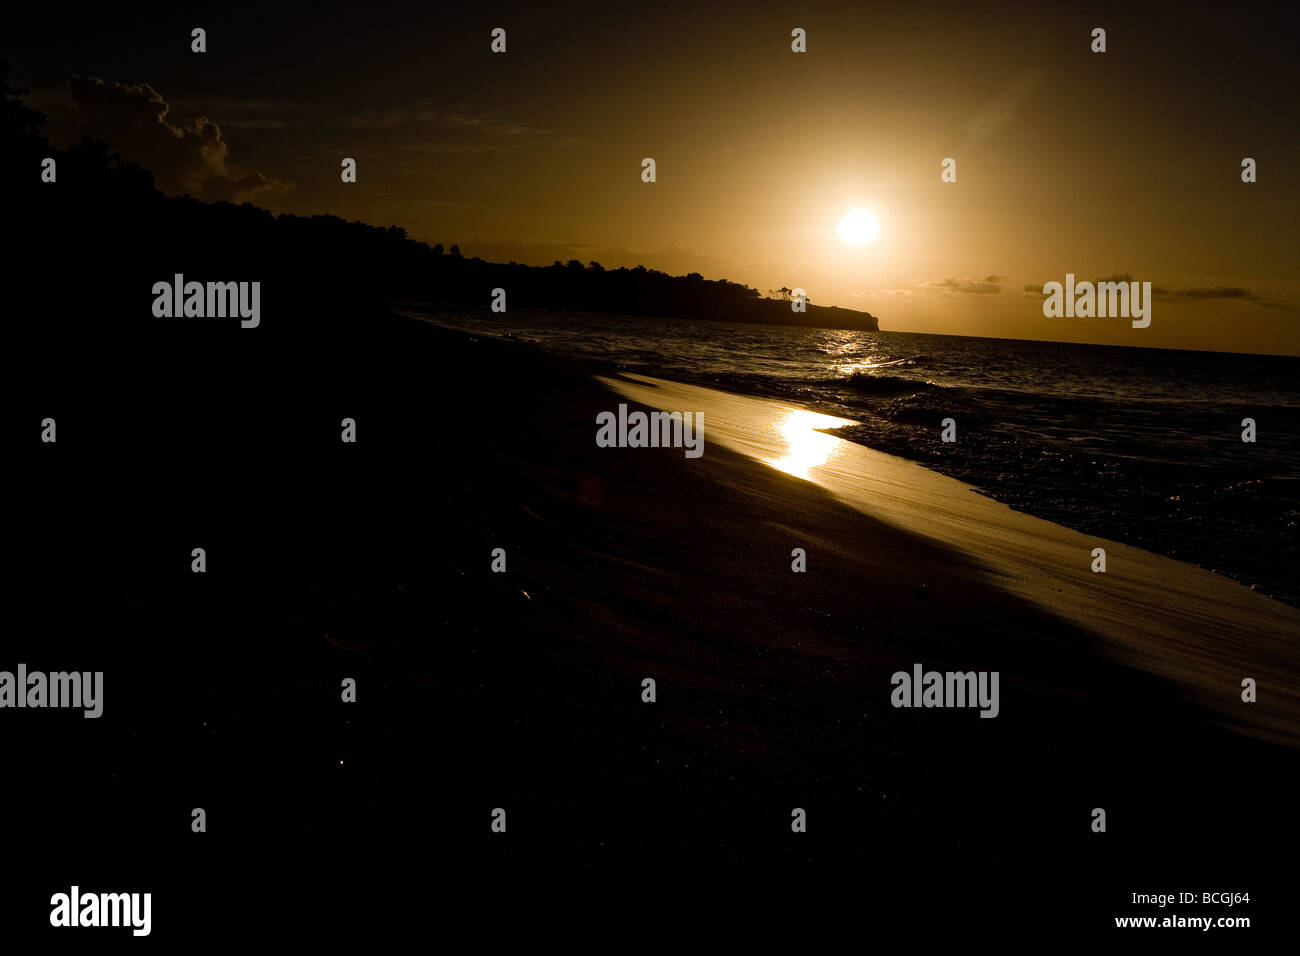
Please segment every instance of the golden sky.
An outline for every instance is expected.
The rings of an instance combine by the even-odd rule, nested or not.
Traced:
[[[104,13],[95,44],[18,29],[7,54],[56,133],[72,136],[91,126],[113,145],[152,90],[168,112],[146,118],[174,140],[200,142],[204,116],[220,129],[220,157],[153,156],[147,135],[137,144],[138,160],[156,170],[169,164],[195,194],[250,200],[277,210],[403,225],[415,239],[459,245],[465,254],[543,264],[571,257],[723,277],[759,288],[803,287],[814,303],[870,310],[885,329],[1300,355],[1297,213],[1294,27],[1280,7],[1161,5],[1138,12],[1100,4],[1016,6],[803,4],[793,5],[554,4],[505,4],[478,11],[318,4],[310,16],[237,5],[212,18],[203,60],[187,52],[191,15],[164,11],[120,45],[111,39],[126,28]],[[1041,286],[1069,272],[1084,281],[1124,273],[1159,288],[1149,329],[1132,329],[1125,319],[1045,319]],[[881,226],[877,240],[861,248],[842,242],[834,227],[853,207],[871,211]],[[358,183],[341,184],[338,164],[345,155],[358,161]],[[74,73],[112,84],[70,92],[66,81]],[[491,54],[489,32],[507,29],[507,53]],[[1242,158],[1256,159],[1258,182],[1241,182]],[[1091,52],[1093,27],[1107,29],[1107,52]],[[956,160],[957,182],[940,182],[940,161]],[[642,158],[656,159],[657,182],[641,182]],[[807,31],[807,53],[790,51],[795,26]]]

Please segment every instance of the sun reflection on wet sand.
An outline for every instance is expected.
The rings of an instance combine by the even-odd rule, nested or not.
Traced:
[[[1283,636],[1298,632],[1297,610],[1204,569],[1116,542],[1077,532],[1018,511],[973,490],[970,484],[929,470],[920,464],[817,432],[846,424],[845,420],[761,399],[648,377],[630,375],[597,379],[617,396],[657,409],[687,409],[706,416],[706,449],[724,448],[819,485],[843,504],[884,523],[965,555],[989,582],[1096,636],[1106,652],[1131,661],[1247,734],[1289,746],[1300,746],[1300,698],[1289,698],[1270,712],[1234,710],[1222,690],[1250,669],[1261,652],[1286,661]],[[1123,560],[1132,574],[1079,576],[1090,551],[1100,540],[1110,561]],[[727,476],[730,464],[708,451],[698,460],[681,459],[681,466]],[[1300,687],[1300,671],[1291,667],[1292,683]]]
[[[816,429],[836,428],[854,423],[849,420],[804,410],[793,410],[776,425],[776,430],[787,443],[787,453],[784,457],[768,461],[773,467],[797,477],[808,479],[811,468],[826,464],[836,452],[842,440],[822,433]]]

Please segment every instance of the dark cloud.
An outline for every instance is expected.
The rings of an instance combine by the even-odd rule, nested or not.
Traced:
[[[1240,287],[1229,287],[1222,286],[1211,288],[1193,288],[1178,290],[1166,293],[1162,290],[1152,290],[1164,294],[1167,298],[1196,300],[1221,298],[1226,299],[1237,299],[1256,300],[1260,299],[1260,295]]]
[[[1001,282],[1005,281],[1005,277],[994,275],[989,275],[982,280],[950,277],[940,281],[931,281],[923,283],[924,287],[937,288],[967,294],[996,294],[1001,292]]]
[[[1232,286],[1196,287],[1169,291],[1154,285],[1152,291],[1153,297],[1173,301],[1240,300],[1264,308],[1296,311],[1294,306],[1273,300],[1258,292],[1241,287]]]
[[[218,125],[205,117],[199,117],[192,126],[175,126],[165,120],[170,106],[149,84],[130,86],[93,77],[73,76],[68,82],[68,89],[84,118],[83,134],[105,141],[113,151],[151,171],[160,190],[173,196],[187,193],[202,200],[239,202],[263,198],[288,186],[257,171],[239,170],[228,163],[229,148]]]
[[[1188,302],[1222,300],[1233,300],[1247,302],[1264,308],[1289,310],[1294,311],[1294,307],[1270,300],[1260,293],[1243,287],[1233,286],[1195,287],[1171,290],[1153,283],[1151,293],[1153,299],[1169,302]],[[1130,273],[1117,273],[1094,280],[1088,280],[1096,283],[1109,282],[1130,282],[1137,281]],[[1022,290],[1026,294],[1042,295],[1042,286],[1024,285]],[[1086,280],[1076,275],[1076,283]],[[1061,282],[1059,278],[1053,281]]]

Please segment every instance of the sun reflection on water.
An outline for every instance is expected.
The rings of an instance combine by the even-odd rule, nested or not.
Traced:
[[[792,410],[775,428],[788,445],[785,457],[771,461],[772,465],[780,470],[795,476],[807,479],[812,468],[826,464],[836,450],[841,439],[821,433],[817,429],[836,428],[854,423],[850,420],[803,410]]]

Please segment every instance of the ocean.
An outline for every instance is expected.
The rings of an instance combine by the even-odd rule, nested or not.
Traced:
[[[498,315],[439,315],[440,324],[507,337],[610,370],[628,371],[794,402],[861,423],[834,432],[843,438],[914,460],[975,486],[984,494],[1035,516],[1202,566],[1294,605],[1300,598],[1300,358],[1101,346],[883,331],[869,332],[525,310]],[[941,442],[941,421],[955,419],[957,441]],[[1244,418],[1256,421],[1256,441],[1242,441]]]

